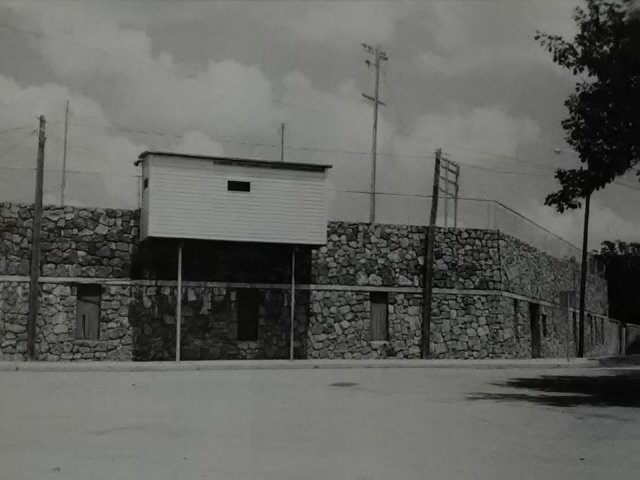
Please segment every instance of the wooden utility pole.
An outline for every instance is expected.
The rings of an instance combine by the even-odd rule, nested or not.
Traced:
[[[578,347],[578,357],[580,358],[584,357],[584,333],[585,311],[586,288],[587,276],[587,260],[588,238],[588,232],[590,208],[590,192],[585,199],[584,223],[583,232],[582,252],[581,265],[580,290],[579,307],[579,324]]]
[[[34,211],[32,234],[30,275],[29,304],[27,328],[27,352],[29,360],[35,360],[35,338],[37,317],[39,298],[39,285],[42,219],[43,199],[44,148],[45,146],[45,118],[42,114],[39,118],[39,128],[37,158],[37,166]]]
[[[363,48],[369,53],[373,55],[374,59],[373,63],[375,72],[375,76],[374,95],[372,96],[362,93],[363,97],[373,102],[373,123],[372,146],[371,151],[372,163],[370,187],[370,210],[369,223],[375,223],[375,199],[376,181],[377,159],[377,137],[378,115],[378,105],[386,105],[379,98],[379,82],[381,61],[385,61],[388,59],[386,53],[381,50],[379,46],[372,47],[366,44],[362,44]],[[371,61],[366,60],[366,65],[371,66]]]
[[[285,123],[283,122],[282,121],[280,131],[281,135],[280,144],[281,147],[280,152],[280,161],[284,163],[284,141],[285,127]]]
[[[444,228],[448,227],[448,207],[450,194],[449,189],[449,169],[445,158],[444,179]]]
[[[444,188],[440,188],[439,191],[444,194],[444,226],[448,228],[448,218],[449,214],[448,207],[448,202],[450,198],[453,198],[454,206],[454,228],[457,227],[458,200],[459,190],[459,182],[460,168],[459,164],[450,160],[443,155],[441,157],[441,170],[444,170],[444,177],[441,176],[439,180],[442,180],[444,184]],[[449,173],[453,174],[453,179],[449,179]]]
[[[429,225],[426,233],[424,269],[423,303],[422,316],[422,357],[426,359],[430,357],[430,329],[432,302],[433,280],[433,262],[435,238],[435,230],[437,215],[439,189],[440,171],[440,167],[442,152],[439,148],[435,154],[435,160],[431,208]]]
[[[458,164],[457,168],[458,167],[455,174],[455,181],[454,179],[455,184],[454,191],[454,228],[457,228],[458,212],[458,207],[459,187],[459,183],[460,169]]]
[[[68,123],[69,117],[69,101],[66,102],[65,117],[64,137],[63,148],[62,175],[61,182],[61,206],[64,206],[64,200],[66,184],[66,171],[67,149]]]

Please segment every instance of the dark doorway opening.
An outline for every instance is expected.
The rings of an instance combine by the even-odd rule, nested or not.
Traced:
[[[101,293],[102,289],[101,285],[95,284],[79,284],[77,288],[76,319],[76,339],[99,340],[100,311]]]
[[[370,316],[371,340],[376,341],[388,341],[388,296],[387,292],[370,292]]]
[[[238,289],[237,294],[238,329],[238,340],[243,341],[256,341],[258,338],[258,319],[260,299],[258,291],[254,289]]]
[[[531,346],[532,358],[541,358],[541,335],[539,317],[539,305],[534,303],[529,303],[529,315],[530,319],[531,339]]]

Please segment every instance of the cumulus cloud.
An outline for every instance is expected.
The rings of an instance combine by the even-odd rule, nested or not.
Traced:
[[[206,135],[201,132],[195,131],[187,132],[183,137],[182,141],[176,145],[175,150],[181,153],[198,155],[219,156],[223,155],[224,150],[221,144],[212,140]]]
[[[0,100],[19,105],[20,116],[12,117],[0,111],[0,128],[34,120],[33,115],[41,111],[54,120],[47,148],[49,168],[59,168],[61,127],[66,99],[71,101],[72,114],[68,168],[96,172],[101,175],[77,174],[67,182],[77,202],[136,206],[136,185],[124,185],[122,178],[138,173],[131,163],[146,148],[201,154],[279,159],[279,123],[286,122],[285,160],[330,163],[332,217],[366,221],[371,163],[371,104],[360,96],[362,88],[349,72],[326,81],[309,73],[311,60],[292,71],[274,71],[263,63],[240,61],[228,44],[226,58],[212,45],[208,59],[186,69],[184,61],[163,50],[152,27],[168,27],[170,15],[134,5],[116,9],[92,2],[42,3],[16,2],[10,6],[21,28],[40,33],[30,39],[52,77],[52,82],[26,87],[4,76],[0,81]],[[402,32],[401,25],[425,19],[423,27],[429,39],[413,59],[431,72],[460,76],[482,68],[549,61],[532,39],[534,28],[563,33],[569,24],[567,3],[558,2],[567,13],[544,1],[511,6],[508,14],[496,12],[504,2],[477,7],[469,2],[396,3],[386,2],[281,2],[265,4],[223,3],[189,9],[169,4],[161,12],[184,10],[178,17],[185,27],[195,16],[227,14],[246,25],[258,24],[272,28],[274,39],[283,36],[303,49],[350,49],[362,42],[392,44]],[[540,139],[540,127],[537,122],[502,105],[477,106],[449,101],[408,120],[401,135],[388,118],[397,105],[385,98],[392,106],[380,110],[377,191],[424,195],[430,193],[434,149],[441,146],[463,165],[462,192],[465,196],[482,195],[517,201],[528,193],[541,204],[549,179],[498,176],[475,167],[496,167],[494,155],[514,156]],[[393,222],[425,222],[428,205],[423,197],[379,196],[379,220]],[[24,161],[34,163],[34,146],[23,151]],[[50,175],[50,199],[55,200],[57,177]],[[498,30],[520,40],[514,43],[495,36]],[[523,25],[531,29],[531,35],[521,36]],[[541,219],[553,226],[554,218]],[[32,191],[32,180],[23,191]]]
[[[490,159],[496,155],[515,156],[521,147],[535,141],[538,137],[540,129],[536,122],[527,117],[512,116],[501,106],[470,108],[453,107],[443,112],[422,115],[416,120],[411,131],[406,136],[396,136],[393,143],[393,151],[397,156],[388,165],[385,175],[386,188],[391,191],[405,191],[422,194],[429,192],[432,179],[434,151],[438,148],[451,155],[452,160],[456,160],[463,164],[461,183],[464,196],[479,196],[491,190],[493,196],[502,189],[504,178],[482,170],[474,169],[473,165],[495,168],[495,163]],[[485,152],[492,152],[489,157]]]
[[[335,164],[330,174],[339,188],[368,189],[368,175],[363,175],[370,165],[371,106],[363,99],[354,80],[345,81],[334,93],[316,88],[304,74],[298,71],[283,75],[280,87],[282,93],[276,99],[272,83],[256,65],[245,65],[230,59],[210,62],[205,69],[195,74],[186,74],[167,52],[155,52],[150,38],[145,32],[125,27],[108,15],[98,15],[92,6],[75,9],[74,3],[42,11],[41,5],[17,4],[15,11],[30,29],[42,31],[46,37],[35,37],[35,45],[60,82],[79,90],[97,82],[104,88],[94,93],[99,97],[107,91],[106,111],[102,113],[81,112],[74,115],[76,122],[72,145],[101,152],[122,145],[122,141],[110,144],[105,130],[100,133],[101,139],[89,139],[100,130],[91,130],[90,125],[124,125],[132,138],[141,138],[153,147],[200,154],[250,156],[274,159],[280,155],[277,143],[280,122],[286,122],[286,159],[298,161],[322,161]],[[381,115],[381,145],[393,130]],[[140,151],[117,155],[120,162],[130,162]]]
[[[387,43],[392,39],[396,26],[396,21],[408,15],[415,7],[415,3],[401,2],[372,2],[351,1],[347,2],[313,2],[301,8],[294,9],[294,18],[288,18],[284,25],[298,36],[303,39],[317,43],[333,45],[339,48],[343,48],[353,45],[358,45],[363,42],[380,43]]]
[[[115,120],[125,123],[146,123],[153,118],[153,126],[171,130],[197,130],[209,124],[213,134],[223,136],[243,130],[248,136],[258,134],[279,115],[272,104],[271,84],[257,66],[239,64],[233,60],[211,61],[206,69],[194,75],[187,75],[170,54],[163,52],[154,54],[151,39],[145,31],[123,27],[113,18],[92,5],[77,9],[76,1],[44,8],[43,4],[15,3],[15,11],[28,27],[42,32],[47,37],[35,39],[37,48],[42,52],[43,58],[61,81],[78,88],[84,87],[88,82],[99,81],[109,94],[109,113]]]
[[[17,131],[9,137],[3,136],[3,144],[16,147],[5,149],[6,154],[0,158],[0,165],[3,169],[2,190],[5,195],[23,201],[33,201],[34,175],[37,139],[34,133],[27,138],[23,133],[31,133],[37,129],[37,114],[45,115],[46,123],[45,168],[45,201],[58,202],[61,181],[62,155],[65,105],[68,100],[73,109],[69,136],[73,141],[67,152],[67,200],[73,203],[79,199],[87,200],[89,194],[97,194],[104,201],[121,200],[120,205],[136,203],[136,170],[133,165],[133,159],[145,146],[135,143],[125,136],[109,133],[110,123],[98,103],[82,94],[73,94],[65,87],[54,84],[34,85],[22,87],[13,79],[0,75],[0,125],[0,130],[13,126],[32,125],[28,128]],[[96,129],[76,127],[83,118],[101,127]]]
[[[509,70],[530,66],[545,66],[559,73],[569,74],[553,64],[549,55],[534,40],[535,31],[539,30],[571,37],[575,32],[571,15],[572,10],[580,3],[573,0],[564,0],[553,2],[534,0],[526,2],[511,2],[506,16],[503,2],[435,2],[429,5],[429,15],[425,16],[424,24],[430,33],[432,40],[426,49],[416,55],[414,59],[416,65],[425,73],[452,76],[464,74],[474,71],[488,71],[498,68]],[[510,38],[507,43],[505,37]]]
[[[592,200],[590,211],[589,232],[589,250],[598,249],[604,240],[612,240],[621,239],[627,241],[640,241],[640,234],[636,224],[623,218],[606,205],[597,200]],[[570,211],[560,214],[552,208],[539,205],[532,205],[525,213],[535,221],[543,225],[550,230],[580,247],[582,242],[582,237],[584,217],[583,209]]]

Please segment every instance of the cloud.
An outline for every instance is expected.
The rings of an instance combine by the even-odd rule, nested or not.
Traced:
[[[119,205],[137,203],[135,176],[138,170],[133,166],[133,159],[145,146],[135,143],[125,136],[111,133],[109,129],[111,125],[98,103],[84,95],[71,93],[67,88],[52,83],[22,87],[13,79],[0,74],[0,130],[22,125],[33,125],[2,138],[3,144],[16,147],[5,149],[6,154],[0,158],[0,167],[3,171],[2,192],[22,201],[33,201],[35,155],[37,140],[35,135],[25,136],[37,129],[37,115],[44,114],[46,122],[45,163],[45,201],[58,201],[61,179],[65,103],[69,100],[71,107],[71,118],[69,132],[70,145],[67,151],[67,199],[72,203],[79,198],[86,200],[91,193],[101,196],[103,201],[123,201]],[[86,126],[95,124],[101,127],[96,129]]]
[[[404,136],[395,136],[393,143],[393,151],[396,156],[384,172],[386,188],[390,191],[402,191],[420,194],[430,193],[433,168],[433,156],[436,149],[441,148],[455,160],[461,163],[463,172],[461,182],[464,196],[481,196],[490,190],[493,196],[503,188],[504,178],[483,170],[473,169],[474,165],[481,167],[496,168],[494,155],[515,156],[521,147],[535,141],[539,135],[540,129],[536,122],[526,116],[520,117],[509,114],[504,107],[498,106],[472,108],[452,107],[446,111],[422,115],[416,120],[410,132]]]
[[[100,9],[92,5],[77,9],[75,2],[47,7],[40,4],[17,4],[16,12],[27,26],[43,33],[46,38],[36,38],[36,45],[46,62],[60,80],[73,87],[82,88],[90,82],[100,82],[110,99],[109,113],[114,120],[128,124],[143,123],[153,118],[154,126],[167,130],[201,130],[203,125],[211,125],[212,134],[223,136],[241,131],[250,136],[260,132],[279,115],[272,103],[271,84],[257,66],[243,65],[233,60],[211,61],[205,70],[193,75],[185,73],[168,52],[154,53],[151,39],[145,31],[121,27],[110,15],[99,15]]]
[[[311,57],[290,72],[273,68],[282,58],[264,51],[258,60],[240,62],[237,52],[254,48],[250,37],[240,46],[212,46],[210,54],[198,43],[200,59],[186,71],[184,61],[163,50],[161,29],[173,27],[172,39],[195,18],[208,15],[232,20],[248,29],[259,24],[263,31],[257,38],[296,44],[296,52],[336,52],[332,49],[351,49],[363,42],[392,44],[417,24],[429,41],[415,40],[407,58],[391,54],[390,67],[414,60],[430,71],[461,78],[471,72],[516,68],[549,60],[532,39],[535,28],[562,33],[571,23],[564,2],[519,2],[473,2],[392,3],[388,2],[334,2],[218,3],[186,10],[178,16],[178,25],[172,25],[168,13],[184,6],[171,5],[147,15],[148,8],[131,5],[116,9],[96,2],[38,3],[18,2],[10,5],[18,27],[42,33],[32,38],[32,46],[40,55],[53,81],[28,87],[6,78],[0,84],[0,101],[17,102],[20,112],[16,118],[0,113],[0,125],[14,126],[16,121],[34,122],[33,113],[42,111],[55,121],[47,147],[49,166],[60,166],[61,122],[67,98],[71,101],[72,116],[69,156],[69,168],[90,170],[101,174],[78,174],[68,180],[77,202],[137,206],[136,185],[124,185],[122,178],[139,173],[130,165],[143,149],[173,150],[188,153],[279,159],[280,122],[286,122],[285,160],[331,163],[332,217],[354,220],[368,219],[370,168],[372,105],[360,96],[362,87],[348,74],[309,74],[318,70]],[[379,124],[377,190],[383,192],[424,195],[431,193],[434,148],[442,147],[463,164],[462,194],[495,197],[522,207],[530,196],[542,202],[550,178],[506,177],[472,167],[509,168],[482,152],[516,157],[540,139],[540,126],[535,120],[504,105],[459,103],[445,96],[436,108],[417,100],[418,107],[399,134],[387,117],[399,106],[386,96],[389,106],[382,109]],[[379,196],[380,222],[424,222],[428,208],[423,197]],[[34,162],[33,144],[20,161]],[[55,194],[59,176],[53,175],[49,188]],[[415,63],[403,72],[415,75]],[[31,179],[21,190],[32,191]]]
[[[206,135],[201,132],[195,131],[187,132],[180,143],[176,145],[175,150],[181,153],[198,155],[219,156],[223,155],[224,150],[220,143],[213,141]]]
[[[625,219],[606,205],[596,199],[591,201],[589,228],[589,250],[598,249],[604,240],[611,240],[640,241],[640,232],[635,224]],[[533,205],[528,209],[524,213],[536,222],[541,224],[553,232],[581,248],[584,223],[584,210],[573,210],[560,214],[552,208],[541,205]]]
[[[331,45],[340,48],[358,45],[363,42],[376,43],[389,43],[394,35],[397,20],[408,15],[413,4],[405,2],[390,3],[386,2],[372,2],[350,1],[348,2],[309,2],[302,8],[296,9],[293,18],[288,18],[285,27],[302,39],[319,44]]]
[[[541,48],[534,39],[535,32],[539,30],[571,37],[575,32],[571,15],[572,11],[579,2],[568,0],[552,2],[540,0],[524,2],[509,2],[508,7],[502,2],[435,2],[429,5],[429,14],[423,18],[431,37],[429,48],[415,55],[414,62],[424,73],[451,76],[466,74],[473,71],[489,71],[501,67],[505,72],[528,66],[544,66],[567,75],[561,68],[555,67],[548,53]]]
[[[42,31],[45,36],[35,38],[35,46],[58,79],[72,90],[85,90],[88,85],[99,84],[101,88],[92,90],[96,96],[94,112],[77,112],[76,100],[72,100],[75,126],[71,142],[76,150],[83,148],[101,152],[123,146],[121,141],[112,145],[104,130],[98,134],[100,125],[129,132],[133,145],[144,142],[152,148],[182,150],[190,153],[260,157],[274,160],[279,157],[279,126],[283,120],[286,124],[287,161],[318,161],[335,164],[330,174],[340,188],[368,188],[369,153],[371,138],[371,106],[362,97],[354,80],[345,81],[334,93],[315,88],[303,73],[296,71],[284,75],[278,87],[282,93],[276,99],[273,84],[257,65],[246,65],[231,59],[211,61],[201,72],[186,74],[167,52],[155,52],[151,39],[145,32],[123,27],[110,15],[97,15],[90,5],[75,10],[73,3],[54,9],[41,8],[32,4],[18,4],[15,10],[28,28]],[[394,129],[381,115],[381,146]],[[139,152],[129,151],[117,157],[121,163],[131,162]],[[104,113],[99,109],[98,101],[106,107]],[[59,97],[69,96],[66,89]]]

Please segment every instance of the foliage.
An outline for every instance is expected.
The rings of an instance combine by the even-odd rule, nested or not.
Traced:
[[[564,101],[570,115],[561,122],[566,133],[565,140],[578,154],[584,166],[574,169],[558,169],[555,174],[561,185],[560,190],[547,196],[545,204],[555,206],[559,212],[580,207],[580,199],[601,188],[636,165],[640,157],[640,0],[586,0],[586,7],[576,9],[573,16],[578,32],[571,43],[557,35],[537,32],[535,39],[552,54],[554,62],[583,78],[576,85],[575,91]]]
[[[604,262],[606,269],[606,275],[608,286],[610,315],[614,318],[629,323],[640,323],[640,283],[640,243],[618,241],[616,242],[606,241],[602,243],[601,250],[594,256]]]

